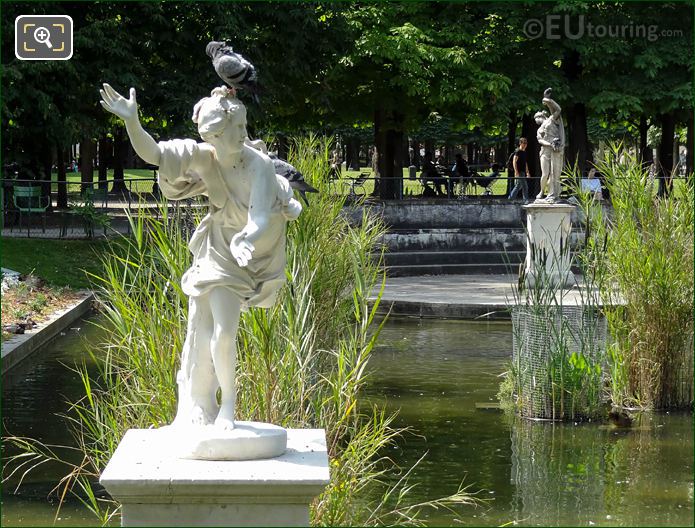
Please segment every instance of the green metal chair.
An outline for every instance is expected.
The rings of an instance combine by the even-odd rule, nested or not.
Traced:
[[[22,228],[22,223],[23,215],[27,214],[30,216],[37,213],[41,215],[43,219],[43,231],[45,234],[46,226],[46,213],[51,203],[49,196],[42,196],[42,191],[41,187],[35,186],[15,186],[13,189],[13,202],[14,206],[19,212],[19,227]],[[30,226],[31,222],[29,219],[27,230],[27,235],[30,236]]]

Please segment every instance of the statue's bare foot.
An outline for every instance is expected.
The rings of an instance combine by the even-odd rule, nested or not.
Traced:
[[[217,417],[215,420],[215,426],[228,430],[234,429],[234,405],[224,405],[224,403],[221,407]]]

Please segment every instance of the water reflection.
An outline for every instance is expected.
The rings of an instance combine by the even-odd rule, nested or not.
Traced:
[[[512,456],[511,481],[515,488],[515,499],[518,515],[529,524],[538,525],[576,524],[629,525],[664,525],[692,524],[692,501],[689,497],[693,477],[691,416],[687,414],[669,415],[643,414],[632,429],[617,430],[607,426],[558,424],[515,420],[511,429]]]
[[[510,324],[402,319],[389,322],[383,332],[380,347],[371,363],[373,370],[369,394],[384,401],[391,409],[399,409],[398,426],[413,428],[415,435],[406,436],[391,455],[402,466],[409,466],[427,451],[426,461],[414,472],[413,481],[418,483],[412,500],[425,500],[452,493],[463,479],[490,501],[486,508],[463,508],[457,516],[432,512],[428,521],[435,524],[499,525],[513,521],[525,525],[680,525],[693,525],[693,435],[691,414],[644,414],[630,431],[619,431],[595,424],[558,424],[511,419],[500,412],[476,409],[476,404],[494,401],[500,379],[511,353],[512,332]]]
[[[84,345],[86,340],[99,340],[101,331],[88,321],[81,320],[76,322],[46,348],[26,360],[15,369],[3,377],[2,398],[2,434],[29,437],[54,445],[72,445],[72,437],[61,414],[65,414],[68,408],[68,401],[75,401],[83,392],[81,381],[74,368],[85,361]],[[52,526],[58,502],[49,493],[66,472],[64,465],[49,463],[28,474],[18,494],[13,494],[18,481],[4,483],[2,489],[2,526]],[[76,500],[69,500],[64,506],[55,524],[73,526],[77,525],[94,526],[95,518]],[[12,451],[3,445],[3,457],[11,455]],[[80,457],[77,453],[73,453],[76,463]]]

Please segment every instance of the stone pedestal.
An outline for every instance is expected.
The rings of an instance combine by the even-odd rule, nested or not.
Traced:
[[[176,446],[168,431],[131,429],[126,433],[101,477],[100,482],[112,496],[122,504],[122,526],[309,526],[309,503],[324,490],[329,481],[329,470],[324,430],[287,430],[287,450],[281,457],[263,460],[225,461],[180,459],[176,454]]]
[[[570,251],[571,215],[575,207],[568,204],[531,203],[522,207],[527,211],[527,249],[525,265],[526,282],[527,286],[532,287],[537,284],[543,283],[553,287],[560,288],[573,285],[573,276],[570,269]]]

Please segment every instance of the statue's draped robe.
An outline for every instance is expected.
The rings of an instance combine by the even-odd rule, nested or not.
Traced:
[[[272,206],[269,221],[261,240],[257,241],[252,257],[246,267],[240,267],[231,253],[230,246],[233,236],[242,231],[249,220],[248,212],[250,196],[235,191],[233,176],[223,176],[218,163],[209,150],[202,150],[196,141],[187,139],[160,142],[159,186],[165,197],[176,200],[201,195],[208,196],[210,210],[197,228],[189,243],[189,248],[193,255],[192,265],[182,276],[182,289],[188,296],[195,297],[208,293],[212,288],[220,286],[229,288],[239,296],[243,307],[254,306],[268,307],[272,304],[279,289],[285,281],[285,231],[286,219],[282,213],[293,196],[289,185],[278,179],[277,196]],[[204,168],[196,172],[191,169],[191,165]]]

